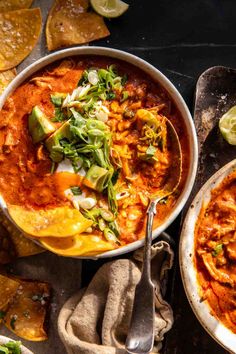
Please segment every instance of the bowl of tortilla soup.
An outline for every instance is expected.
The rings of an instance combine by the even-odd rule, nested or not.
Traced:
[[[10,219],[24,234],[47,249],[60,255],[71,257],[109,257],[132,251],[143,245],[145,230],[146,213],[150,197],[162,189],[168,176],[174,173],[174,146],[171,141],[167,125],[169,119],[177,132],[181,146],[182,162],[182,176],[177,190],[159,204],[154,222],[153,238],[157,237],[172,222],[182,209],[190,193],[195,178],[197,165],[197,142],[195,130],[190,113],[181,95],[166,77],[154,67],[136,56],[115,49],[96,47],[81,47],[63,50],[42,58],[25,69],[14,79],[0,99],[0,186],[1,208]]]

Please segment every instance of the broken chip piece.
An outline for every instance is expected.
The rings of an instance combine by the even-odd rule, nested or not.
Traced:
[[[15,256],[18,257],[24,257],[38,254],[43,252],[45,251],[34,242],[24,236],[17,228],[1,211],[0,214],[0,222],[8,232],[8,235],[5,234],[5,242],[4,240],[5,246],[7,242],[6,239],[7,237],[9,242],[9,248],[11,244],[12,245],[11,250],[8,251],[8,258],[6,252],[7,252],[6,248],[4,253],[2,256],[2,263],[7,263],[11,261],[12,259],[11,253],[14,252]],[[0,264],[1,262],[1,255],[0,257]],[[3,256],[4,254],[4,258],[3,260]],[[1,240],[0,243],[1,245]]]
[[[102,240],[98,235],[94,235],[86,233],[87,234],[82,234],[69,237],[61,239],[62,238],[54,238],[50,237],[41,239],[41,242],[44,247],[52,252],[65,257],[84,256],[91,256],[114,249],[114,245],[112,243]]]
[[[28,56],[36,44],[40,34],[41,30],[41,22],[42,24],[41,12],[39,8],[35,8],[33,9],[25,9],[13,11],[2,13],[0,13],[0,41],[1,45],[0,58],[0,71],[4,71],[12,68],[17,66],[20,62]]]
[[[38,237],[65,237],[72,236],[76,234],[84,231],[91,226],[93,222],[82,215],[79,210],[66,207],[58,207],[53,209],[41,210],[33,210],[25,209],[24,207],[15,205],[8,205],[8,210],[10,215],[12,219],[19,227],[22,230],[27,234],[31,236]]]
[[[10,278],[6,276],[0,274],[0,310],[2,314],[1,316],[0,314],[0,321],[4,316],[4,314],[7,307],[11,301],[13,297],[19,286],[19,284],[17,281]]]
[[[47,316],[47,311],[49,306],[50,294],[50,287],[48,283],[33,281],[27,281],[19,280],[18,287],[8,307],[4,316],[4,323],[7,328],[23,339],[34,341],[42,341],[47,339],[47,335],[45,327]]]
[[[59,48],[77,44],[83,44],[108,36],[110,33],[106,26],[102,17],[93,12],[87,12],[89,2],[85,0],[55,0],[54,4],[50,11],[47,21],[46,31],[47,45],[49,50],[53,50]]]
[[[0,11],[1,13],[4,12],[16,10],[29,8],[32,4],[33,0],[0,0]]]

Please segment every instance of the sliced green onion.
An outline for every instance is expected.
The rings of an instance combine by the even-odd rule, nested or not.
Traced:
[[[146,155],[152,157],[150,156],[154,156],[156,152],[157,149],[153,146],[151,145],[150,144],[146,151]]]
[[[101,212],[100,213],[102,218],[106,221],[110,222],[114,220],[114,216],[110,211],[105,209],[101,209]]]
[[[83,184],[90,188],[95,190],[99,192],[103,191],[106,187],[107,189],[108,182],[111,176],[109,171],[103,168],[96,165],[92,165],[94,166],[91,166],[86,175],[83,181]]]
[[[74,196],[75,195],[81,195],[82,193],[82,191],[80,187],[78,186],[74,186],[70,188]]]
[[[108,242],[112,242],[120,244],[120,242],[119,240],[116,236],[113,231],[108,228],[105,228],[103,232],[104,234],[104,236]]]
[[[122,93],[122,97],[121,102],[122,102],[128,99],[129,98],[129,94],[128,91],[123,91]]]
[[[104,218],[103,220],[102,218],[98,220],[98,225],[100,230],[103,231],[104,231],[106,227],[106,222],[105,224]]]

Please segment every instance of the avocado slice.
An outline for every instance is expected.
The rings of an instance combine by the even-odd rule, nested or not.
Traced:
[[[71,139],[70,124],[70,120],[68,120],[48,138],[45,142],[46,147],[50,154],[50,157],[53,161],[58,163],[63,160],[63,149],[61,145],[60,144],[60,140],[66,138],[69,140]]]
[[[55,127],[41,110],[38,106],[35,106],[32,111],[28,118],[28,128],[34,144],[39,143],[39,142],[44,140],[49,134],[53,133],[56,129]]]

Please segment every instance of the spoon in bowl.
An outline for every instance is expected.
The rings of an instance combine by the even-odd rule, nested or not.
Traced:
[[[134,354],[148,354],[152,350],[154,341],[154,328],[155,308],[154,285],[151,279],[151,255],[152,233],[153,220],[156,213],[156,209],[157,205],[160,201],[174,193],[177,189],[180,183],[182,174],[182,155],[181,146],[178,135],[172,123],[166,118],[167,129],[171,140],[171,145],[173,156],[173,162],[171,165],[171,171],[168,175],[166,182],[163,188],[150,198],[150,202],[147,211],[147,220],[145,241],[142,272],[140,280],[136,287],[133,308],[129,332],[126,341],[126,349],[128,353]]]

